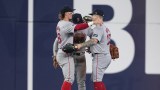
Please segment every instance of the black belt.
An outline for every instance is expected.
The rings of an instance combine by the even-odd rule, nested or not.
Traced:
[[[85,54],[85,52],[80,52],[82,53],[73,53],[73,55],[75,55],[79,56],[83,54]]]
[[[92,57],[97,54],[106,54],[104,53],[92,53]]]
[[[95,54],[101,54],[99,53],[92,53]]]

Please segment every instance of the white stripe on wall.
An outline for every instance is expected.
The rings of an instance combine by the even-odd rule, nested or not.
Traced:
[[[147,74],[151,74],[156,75],[154,74],[160,75],[160,70],[158,69],[160,66],[160,57],[159,53],[160,49],[160,39],[159,41],[160,35],[159,37],[160,31],[160,19],[159,15],[160,17],[160,11],[156,9],[159,8],[160,8],[160,0],[146,0],[146,41],[145,46],[146,44],[145,51],[146,49],[145,57],[146,61],[145,62],[145,73]]]
[[[27,57],[28,61],[27,65],[28,63],[27,67],[28,71],[27,69],[27,90],[33,90],[33,12],[34,8],[33,7],[34,1],[32,0],[28,0],[28,57],[27,55],[28,59]]]

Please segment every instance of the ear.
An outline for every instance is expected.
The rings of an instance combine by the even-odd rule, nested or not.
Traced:
[[[66,11],[64,16],[68,15],[68,11],[67,13]]]

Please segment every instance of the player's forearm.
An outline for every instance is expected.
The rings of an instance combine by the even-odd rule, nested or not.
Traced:
[[[93,38],[89,40],[88,41],[81,44],[81,48],[93,46],[93,45],[97,44],[98,40],[94,38]]]
[[[56,56],[57,55],[58,47],[58,39],[56,38],[53,45],[53,56]]]
[[[93,22],[89,22],[91,23],[87,23],[77,24],[74,29],[75,30],[82,30],[87,28],[93,24]]]

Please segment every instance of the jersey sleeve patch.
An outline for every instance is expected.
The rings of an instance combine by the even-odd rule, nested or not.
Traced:
[[[98,34],[93,34],[92,37],[98,37]]]

